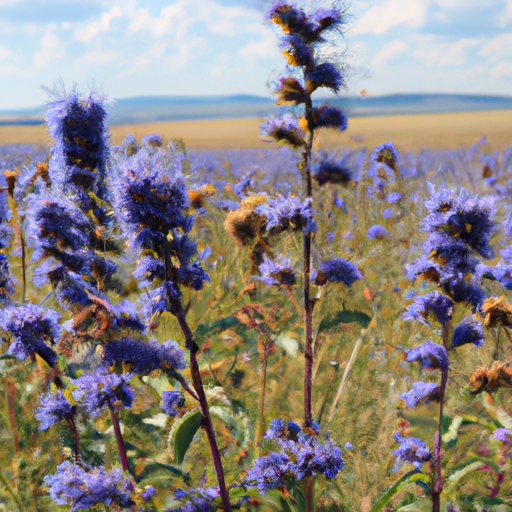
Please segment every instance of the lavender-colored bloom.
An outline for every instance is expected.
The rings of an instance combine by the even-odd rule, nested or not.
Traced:
[[[142,320],[134,303],[133,303],[125,299],[117,304],[111,306],[111,310],[114,317],[110,328],[114,331],[125,330],[133,331],[142,333],[146,331],[146,326]]]
[[[394,213],[394,209],[388,207],[383,210],[382,213],[383,218],[387,220],[391,218],[392,217]]]
[[[313,109],[313,117],[315,128],[335,128],[342,131],[347,129],[348,125],[347,116],[340,110],[327,104],[317,107]]]
[[[267,203],[259,205],[255,210],[258,214],[265,216],[267,220],[266,229],[273,234],[276,234],[288,230],[298,231],[299,230],[308,230],[314,232],[317,228],[316,223],[313,217],[314,211],[311,205],[312,199],[308,198],[304,201],[300,201],[300,197],[294,196],[285,197],[283,196],[278,196],[274,199],[269,199]]]
[[[335,233],[331,232],[328,232],[327,235],[327,239],[330,244],[334,241],[335,237]]]
[[[182,394],[178,391],[164,391],[162,394],[162,398],[161,407],[167,415],[175,417],[184,404],[184,398]]]
[[[502,258],[505,262],[508,265],[512,264],[512,245],[510,245],[500,251]]]
[[[502,442],[508,445],[512,444],[512,429],[501,428],[497,428],[493,433],[493,437],[497,440]]]
[[[131,405],[134,398],[133,390],[128,386],[133,374],[117,374],[106,371],[105,368],[99,367],[94,374],[86,374],[73,381],[78,388],[72,392],[73,398],[81,403],[86,409],[88,413],[95,417],[99,416],[105,406],[113,410],[117,408],[121,405],[128,409]]]
[[[416,406],[419,404],[428,404],[432,400],[438,400],[437,395],[439,390],[438,385],[432,382],[415,382],[411,390],[400,395],[400,398],[406,402],[407,408],[411,408]]]
[[[296,118],[291,113],[286,113],[279,117],[273,116],[268,118],[265,122],[260,125],[260,130],[265,141],[273,140],[291,145],[293,147],[301,147],[305,145],[305,135]]]
[[[6,334],[5,339],[11,342],[8,353],[12,354],[21,360],[33,354],[37,354],[51,366],[53,367],[56,359],[56,354],[48,345],[56,342],[60,336],[61,330],[59,323],[60,315],[55,311],[36,305],[30,303],[19,307],[10,307],[3,310],[0,320],[0,327]]]
[[[383,226],[379,225],[372,225],[368,230],[367,234],[368,238],[375,239],[379,239],[379,240],[383,239],[387,236],[387,232],[385,228]]]
[[[398,153],[392,142],[386,142],[375,147],[370,156],[369,161],[375,163],[383,163],[389,167],[393,169],[396,165],[399,160]]]
[[[68,93],[63,89],[51,91],[53,100],[49,103],[46,118],[49,134],[56,141],[52,149],[52,158],[50,162],[49,169],[52,182],[68,187],[79,193],[80,189],[84,191],[95,190],[101,199],[105,193],[103,186],[106,162],[108,158],[108,147],[107,143],[109,136],[105,123],[107,115],[103,105],[105,98],[100,94],[92,92],[87,96],[81,94],[75,87]],[[85,199],[85,194],[81,196]]]
[[[285,434],[285,424],[283,419],[279,418],[275,418],[270,421],[268,430],[266,432],[264,437],[268,439],[277,439]]]
[[[303,39],[296,35],[287,35],[281,39],[280,46],[288,60],[289,65],[299,67],[305,67],[309,68],[313,66],[315,61],[311,45],[305,43]]]
[[[303,103],[307,100],[308,96],[301,83],[293,76],[286,76],[288,77],[283,77],[278,80],[274,88],[277,99],[276,104],[280,105],[297,104]]]
[[[156,153],[150,156],[144,148],[131,157],[121,160],[118,165],[118,178],[115,185],[116,191],[116,208],[119,219],[127,226],[130,244],[137,249],[152,249],[162,256],[167,237],[174,229],[181,228],[187,233],[192,225],[183,211],[189,206],[189,199],[186,190],[183,176],[180,171],[166,162],[164,154]]]
[[[133,487],[130,481],[122,475],[121,469],[116,468],[109,472],[105,471],[104,467],[98,467],[87,471],[77,465],[72,465],[68,460],[59,465],[55,474],[45,476],[44,481],[49,487],[50,496],[58,504],[71,506],[71,511],[91,509],[94,505],[102,504],[107,506],[114,505],[125,508],[131,506],[130,491]]]
[[[336,193],[333,202],[333,206],[337,208],[342,208],[346,214],[347,212],[348,214],[348,208],[345,201],[343,199],[339,198],[337,194]]]
[[[476,346],[482,346],[484,343],[484,334],[482,324],[472,316],[468,316],[458,323],[454,330],[452,341],[454,347],[458,347],[465,344],[470,343],[474,344]]]
[[[154,148],[158,148],[163,147],[164,143],[162,136],[156,133],[150,133],[152,134],[147,134],[143,136],[142,141],[142,146],[149,146]]]
[[[259,268],[261,275],[260,280],[268,285],[287,285],[291,286],[296,284],[296,271],[292,265],[291,260],[284,258],[278,261],[275,261],[265,256],[263,263],[260,264]]]
[[[314,177],[318,184],[322,186],[327,183],[341,184],[345,185],[351,181],[352,177],[352,170],[344,164],[343,160],[340,162],[329,160],[325,160],[316,166]]]
[[[243,199],[246,195],[246,190],[254,185],[254,182],[252,178],[254,171],[251,170],[243,175],[233,186],[233,189],[239,198]]]
[[[174,306],[180,298],[180,293],[175,284],[170,281],[165,281],[162,285],[152,290],[148,290],[145,294],[145,300],[142,311],[146,319],[148,320],[165,312],[166,311],[171,311],[174,307]]]
[[[417,470],[421,469],[424,463],[428,462],[431,458],[431,454],[425,442],[420,439],[412,437],[405,437],[397,432],[393,435],[395,440],[400,445],[398,449],[395,450],[391,453],[397,458],[397,463],[402,462],[407,462],[412,464]]]
[[[144,490],[141,494],[141,498],[144,500],[148,500],[155,496],[157,492],[153,486],[149,485],[147,486],[146,486]]]
[[[386,201],[390,203],[391,204],[396,204],[400,203],[402,199],[402,195],[401,194],[397,192],[393,192],[386,197]]]
[[[454,301],[458,303],[466,303],[471,305],[473,312],[480,308],[487,295],[478,284],[472,280],[461,279],[456,281],[456,280],[446,283],[446,287],[450,290]]]
[[[319,268],[319,272],[315,280],[316,283],[320,285],[326,282],[334,282],[341,283],[350,288],[354,282],[362,279],[363,276],[360,270],[353,264],[348,261],[341,258],[337,258],[320,263]]]
[[[441,325],[442,326],[452,319],[454,303],[448,296],[436,291],[429,293],[429,294],[417,297],[412,304],[408,306],[407,310],[402,317],[403,320],[416,320],[426,325],[430,325],[427,319],[429,313],[433,313]]]
[[[186,368],[186,363],[184,354],[175,341],[168,341],[162,344],[158,343],[155,339],[146,343],[140,339],[127,337],[118,339],[114,339],[105,344],[102,353],[103,362],[108,365],[122,364],[123,368],[129,367],[130,372],[147,375],[156,370],[176,371]]]
[[[44,395],[40,395],[39,398],[41,405],[37,410],[35,414],[36,419],[38,419],[40,423],[38,430],[42,431],[47,429],[64,419],[71,414],[72,406],[60,389],[54,393],[48,393]]]
[[[346,450],[350,450],[349,451],[353,449],[353,445],[349,442],[346,442],[344,446]]]
[[[471,196],[468,191],[460,188],[444,190],[437,192],[431,185],[431,199],[425,203],[429,213],[422,224],[426,232],[443,231],[467,244],[485,258],[493,257],[494,253],[489,244],[490,238],[495,227],[494,218],[496,213],[493,200],[487,197]]]
[[[436,369],[440,369],[443,371],[448,371],[449,363],[448,355],[444,347],[431,341],[426,341],[425,343],[409,351],[407,355],[407,361],[412,362],[417,361],[420,365],[423,368],[431,370]]]
[[[215,512],[218,508],[213,504],[214,500],[219,498],[220,492],[218,487],[212,487],[206,488],[195,488],[185,491],[181,489],[177,489],[175,492],[175,500],[188,500],[181,503],[179,508],[170,509],[166,512]]]
[[[9,264],[7,256],[4,254],[0,254],[0,301],[4,303],[8,300],[9,295],[13,294],[14,292],[13,280],[10,274]]]
[[[284,453],[278,452],[271,452],[269,455],[256,458],[252,467],[247,470],[246,482],[255,482],[255,485],[261,493],[266,494],[268,491],[277,487],[284,486],[287,481],[291,477],[290,472],[290,461],[289,456]]]
[[[345,82],[339,70],[331,63],[325,62],[317,65],[311,70],[306,72],[304,77],[306,84],[306,89],[311,92],[318,88],[328,88],[337,93],[341,88],[345,88],[346,86]]]

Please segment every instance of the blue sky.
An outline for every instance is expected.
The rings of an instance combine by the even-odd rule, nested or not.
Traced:
[[[61,77],[66,85],[76,82],[83,90],[95,84],[112,98],[146,95],[214,95],[244,93],[269,95],[267,83],[284,67],[284,60],[277,48],[277,31],[263,22],[263,14],[268,3],[261,0],[0,0],[0,110],[37,106],[45,103],[47,97],[41,86],[49,87]],[[512,0],[353,0],[350,5],[352,17],[341,45],[346,51],[351,69],[348,93],[357,94],[363,89],[372,95],[394,92],[450,92],[512,95]],[[309,4],[319,5],[323,2],[309,0]]]

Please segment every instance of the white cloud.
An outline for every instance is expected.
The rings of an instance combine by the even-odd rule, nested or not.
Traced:
[[[271,29],[266,27],[261,27],[263,28],[260,40],[251,42],[241,48],[238,52],[239,55],[245,59],[252,61],[259,59],[265,60],[274,56],[278,56],[280,53],[275,35]]]
[[[74,35],[75,39],[84,43],[88,43],[102,32],[108,32],[111,28],[111,21],[124,15],[124,13],[120,6],[115,5],[109,11],[102,13],[99,19],[79,25],[75,30]]]
[[[436,4],[443,9],[449,9],[454,10],[463,9],[480,8],[489,3],[481,0],[477,1],[473,0],[435,0]]]
[[[409,45],[405,41],[399,40],[394,40],[383,47],[379,50],[372,60],[371,65],[376,67],[381,66],[393,59],[397,56],[404,53],[409,49]]]
[[[499,16],[498,21],[499,26],[500,28],[504,28],[511,19],[512,21],[512,0],[505,0],[506,4],[505,12]]]
[[[352,32],[354,34],[383,34],[391,29],[401,25],[405,25],[410,28],[418,28],[424,25],[426,19],[429,0],[388,0],[381,4],[371,8],[362,15],[356,22]]]
[[[494,61],[509,57],[512,57],[512,33],[508,33],[506,34],[501,34],[490,40],[483,45],[479,51],[479,55],[487,58]]]
[[[464,38],[452,43],[438,42],[434,36],[424,36],[417,38],[420,48],[414,54],[415,57],[429,66],[439,65],[442,66],[463,66],[466,61],[466,53],[480,44],[480,40],[473,38]]]
[[[65,58],[66,48],[64,41],[60,40],[56,34],[54,34],[53,30],[47,30],[41,40],[40,49],[34,53],[34,64],[36,68],[42,68],[47,66],[51,62]]]
[[[502,61],[493,68],[491,72],[491,77],[494,79],[512,78],[512,62],[508,61]]]

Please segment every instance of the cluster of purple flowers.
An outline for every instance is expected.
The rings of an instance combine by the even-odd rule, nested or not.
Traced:
[[[129,244],[142,255],[134,275],[140,280],[142,285],[156,284],[146,305],[149,316],[166,311],[173,310],[180,295],[179,286],[188,287],[199,290],[210,280],[199,259],[196,243],[188,236],[194,222],[194,217],[186,213],[190,203],[183,176],[180,169],[180,162],[172,159],[173,155],[157,146],[148,151],[144,146],[132,155],[123,155],[116,161],[115,203],[118,219],[126,228]]]
[[[269,428],[265,435],[266,439],[273,440],[280,447],[280,451],[272,452],[265,456],[258,457],[254,462],[252,467],[247,471],[246,485],[257,487],[261,493],[266,493],[275,487],[282,487],[310,476],[323,473],[328,479],[334,479],[343,468],[344,463],[341,451],[330,438],[326,437],[324,443],[320,442],[318,435],[313,435],[303,430],[297,423],[290,421],[286,423],[281,419],[275,419],[270,422]]]
[[[73,406],[67,399],[61,390],[58,390],[54,393],[48,393],[39,397],[42,406],[37,409],[35,416],[40,422],[39,430],[46,430],[67,417],[71,415]]]
[[[0,302],[7,303],[9,296],[14,293],[14,285],[13,278],[11,277],[8,259],[5,254],[0,254]]]
[[[49,492],[53,500],[58,504],[71,506],[71,511],[86,510],[101,504],[108,506],[127,507],[134,505],[129,495],[135,488],[128,478],[123,477],[121,470],[116,468],[109,472],[102,467],[97,467],[91,470],[86,470],[77,465],[73,465],[68,460],[59,465],[55,474],[45,476],[44,481],[49,488]]]
[[[34,354],[38,355],[53,368],[56,360],[56,354],[50,346],[57,342],[60,336],[61,330],[59,323],[60,315],[55,311],[29,303],[19,307],[10,306],[2,311],[2,318],[0,318],[0,328],[4,333],[3,340],[11,343],[7,352],[22,360]]]

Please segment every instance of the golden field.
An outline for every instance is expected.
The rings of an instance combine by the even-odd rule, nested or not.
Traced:
[[[465,147],[487,134],[487,141],[493,148],[502,149],[512,145],[512,110],[492,111],[398,115],[350,118],[348,130],[342,133],[324,129],[317,142],[322,147],[331,148],[341,145],[355,146],[362,145],[370,147],[391,139],[400,150],[417,150],[422,148],[445,149],[453,149],[460,146]],[[157,132],[169,140],[177,138],[183,139],[189,149],[238,149],[271,147],[259,139],[259,125],[264,119],[252,118],[236,119],[206,120],[159,122],[111,126],[112,140],[113,144],[119,144],[128,133],[133,133],[139,140],[145,133]],[[0,126],[0,144],[22,143],[47,145],[49,141],[45,125],[35,126]]]

